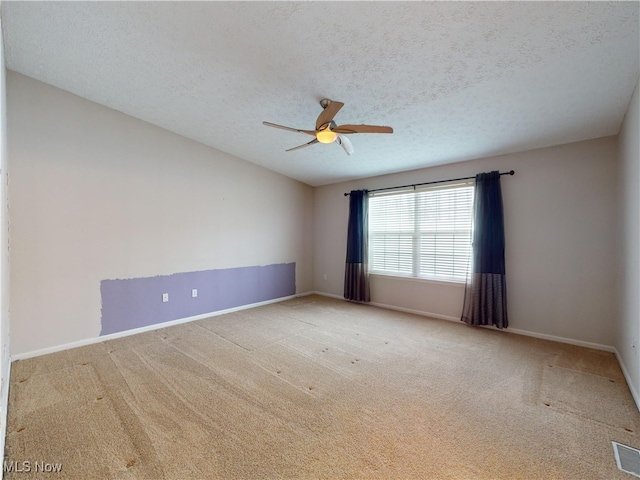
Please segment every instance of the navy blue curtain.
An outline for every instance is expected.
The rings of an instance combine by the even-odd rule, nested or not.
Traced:
[[[346,263],[344,287],[344,299],[360,302],[370,302],[370,290],[368,268],[368,192],[364,190],[350,191],[349,221],[348,222]]]
[[[461,320],[470,325],[494,325],[499,328],[506,328],[508,324],[505,270],[505,242],[503,204],[499,171],[493,171],[489,173],[481,173],[476,176],[475,182],[472,269],[467,279],[463,309]]]

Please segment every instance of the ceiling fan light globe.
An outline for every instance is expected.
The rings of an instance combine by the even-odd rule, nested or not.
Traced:
[[[334,142],[337,136],[337,134],[327,128],[327,129],[322,130],[317,132],[316,135],[317,140],[321,143],[330,143]]]

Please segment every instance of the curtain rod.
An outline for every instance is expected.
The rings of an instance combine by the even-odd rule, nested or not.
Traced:
[[[420,186],[425,185],[443,183],[464,180],[475,179],[475,176],[471,176],[469,177],[464,177],[446,180],[434,181],[415,184],[404,185],[400,186],[391,187],[368,190],[368,192],[374,192],[390,190],[403,188]],[[516,171],[511,170],[507,172],[501,172],[500,175],[514,175]],[[351,193],[344,193],[344,196],[349,196]]]

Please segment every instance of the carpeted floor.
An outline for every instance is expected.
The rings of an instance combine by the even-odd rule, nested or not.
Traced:
[[[330,299],[310,296],[13,363],[4,466],[14,466],[4,478],[142,479],[631,479],[616,467],[611,440],[639,448],[640,417],[613,354]],[[37,473],[36,469],[53,468],[60,463],[62,472]]]

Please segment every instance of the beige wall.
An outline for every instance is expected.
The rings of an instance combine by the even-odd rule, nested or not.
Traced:
[[[10,349],[9,340],[10,336],[9,307],[10,290],[9,285],[9,256],[8,243],[9,225],[7,199],[7,152],[6,129],[6,74],[2,26],[0,22],[0,423],[0,451],[4,451],[4,441],[5,437],[10,368]]]
[[[620,171],[619,180],[619,261],[618,291],[619,327],[615,343],[619,359],[638,406],[640,407],[640,361],[639,357],[640,341],[640,93],[637,85],[622,127],[619,138]]]
[[[312,285],[312,188],[296,181],[11,71],[7,74],[11,233],[12,354],[19,354],[97,337],[100,332],[101,308],[100,281],[106,279],[147,277],[182,272],[296,262],[296,292],[308,292]]]
[[[613,346],[615,337],[614,290],[616,254],[615,250],[617,153],[615,136],[555,147],[372,178],[316,188],[314,207],[314,290],[342,297],[348,211],[348,200],[342,193],[359,188],[370,189],[468,176],[484,171],[514,169],[517,175],[504,177],[502,183],[505,206],[508,307],[511,329],[598,345]],[[457,318],[462,313],[462,285],[372,277],[372,302],[447,318]]]

